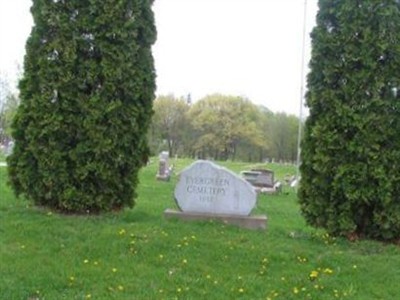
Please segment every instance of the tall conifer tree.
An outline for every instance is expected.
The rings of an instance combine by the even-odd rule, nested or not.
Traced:
[[[400,0],[319,0],[319,12],[317,18],[317,24],[312,33],[312,56],[310,64],[311,70],[308,77],[308,92],[306,99],[310,114],[305,126],[305,134],[302,144],[301,182],[299,196],[302,212],[309,224],[325,228],[334,235],[362,236],[375,239],[393,240],[400,238]]]
[[[8,158],[10,182],[17,195],[22,194],[37,204],[68,212],[95,212],[111,210],[133,205],[139,170],[147,160],[148,151],[146,135],[152,113],[152,104],[155,88],[155,73],[151,48],[157,36],[151,7],[153,0],[35,0],[31,9],[35,24],[27,42],[23,77],[19,84],[21,101],[13,126],[15,145],[13,154]]]

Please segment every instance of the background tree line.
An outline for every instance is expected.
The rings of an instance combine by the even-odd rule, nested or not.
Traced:
[[[12,92],[10,85],[6,78],[0,75],[0,144],[3,145],[7,144],[11,139],[11,124],[17,109],[19,102],[19,98],[17,94]]]
[[[169,151],[171,156],[175,155],[188,157],[209,158],[221,160],[261,161],[267,159],[273,159],[277,161],[295,161],[297,152],[298,117],[284,113],[273,113],[263,106],[258,106],[243,97],[215,94],[204,97],[192,105],[190,99],[170,95],[159,96],[154,102],[153,108],[154,112],[149,134],[149,140],[152,154],[157,154],[163,150]]]
[[[193,104],[188,99],[171,95],[160,96],[153,102],[154,113],[150,129],[148,134],[151,153],[156,156],[162,150],[168,150],[171,156],[177,155],[187,157],[212,158],[221,160],[260,161],[267,159],[273,159],[277,161],[296,161],[297,150],[298,117],[284,113],[273,113],[263,106],[258,106],[244,98],[219,94],[215,94],[206,97]],[[6,145],[11,139],[11,124],[19,102],[18,96],[10,91],[5,80],[2,80],[1,87],[2,104],[0,110],[0,142]]]

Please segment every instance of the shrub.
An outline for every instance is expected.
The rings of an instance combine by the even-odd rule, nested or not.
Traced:
[[[35,1],[31,9],[35,24],[26,45],[26,55],[24,65],[24,73],[19,85],[21,102],[13,124],[14,152],[8,159],[10,183],[17,195],[23,194],[36,204],[67,212],[98,212],[133,206],[138,172],[147,159],[148,151],[146,135],[151,117],[155,86],[155,74],[151,49],[156,37],[153,14],[151,8],[152,0],[67,0]]]
[[[308,92],[306,98],[310,113],[305,125],[305,131],[302,146],[301,184],[299,191],[301,210],[308,223],[314,226],[326,228],[329,232],[338,235],[362,236],[375,239],[391,240],[400,238],[400,53],[400,1],[394,0],[377,1],[373,0],[354,1],[344,0],[320,0],[316,26],[312,33],[312,56],[310,64],[311,70],[308,76]]]

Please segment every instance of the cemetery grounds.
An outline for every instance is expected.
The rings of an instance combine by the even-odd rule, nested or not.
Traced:
[[[211,221],[204,221],[187,223],[176,220],[164,220],[163,213],[166,208],[177,208],[172,195],[177,181],[176,173],[193,161],[182,159],[175,161],[174,174],[169,182],[155,180],[158,166],[157,158],[153,158],[152,162],[141,171],[136,206],[118,213],[110,213],[98,216],[74,215],[64,216],[42,208],[35,207],[23,199],[16,199],[7,184],[6,167],[0,167],[0,299],[218,299],[397,299],[400,294],[400,246],[370,241],[360,241],[350,242],[345,239],[331,237],[323,231],[306,226],[299,210],[294,189],[284,185],[282,194],[272,195],[260,195],[254,214],[266,214],[268,218],[267,231],[252,231]],[[261,165],[233,162],[220,163],[236,173],[255,167],[267,167],[275,171],[275,178],[282,180],[286,175],[295,173],[295,167],[273,164]]]

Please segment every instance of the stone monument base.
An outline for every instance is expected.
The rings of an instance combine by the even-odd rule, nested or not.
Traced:
[[[255,230],[259,229],[264,230],[266,229],[267,218],[265,215],[251,216],[245,216],[223,215],[214,215],[202,213],[191,213],[170,209],[165,209],[164,214],[165,218],[169,219],[173,218],[177,218],[185,221],[206,220],[216,220],[224,223],[229,224],[235,225],[243,228]]]
[[[170,175],[161,175],[157,174],[156,177],[157,180],[162,181],[169,181],[170,179]]]

